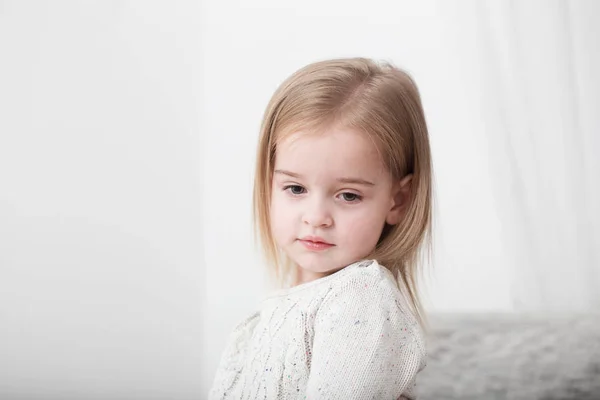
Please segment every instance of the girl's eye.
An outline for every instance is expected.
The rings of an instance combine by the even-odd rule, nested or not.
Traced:
[[[345,193],[341,193],[341,195],[344,201],[349,202],[356,202],[361,200],[362,198],[363,197],[354,193],[348,192],[343,192]]]
[[[296,185],[290,185],[284,187],[284,190],[289,192],[294,195],[300,195],[304,193],[305,191],[305,190],[302,186]]]

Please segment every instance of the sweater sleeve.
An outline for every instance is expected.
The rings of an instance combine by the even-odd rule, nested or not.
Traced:
[[[414,398],[414,390],[416,375],[425,365],[425,353],[420,331],[414,319],[406,313],[398,303],[394,289],[394,283],[382,277],[369,274],[358,274],[337,288],[333,288],[324,300],[316,318],[309,379],[307,385],[307,399],[384,399],[395,400],[401,397]]]
[[[238,378],[242,370],[243,360],[246,350],[246,343],[251,335],[254,328],[258,322],[259,313],[257,311],[235,326],[228,338],[225,348],[222,353],[213,382],[212,386],[208,394],[208,400],[214,400],[228,398],[230,394],[229,390]]]

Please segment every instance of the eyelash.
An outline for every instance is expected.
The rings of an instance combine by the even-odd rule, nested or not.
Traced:
[[[293,196],[300,196],[300,195],[305,193],[306,189],[303,187],[299,185],[288,185],[283,187],[283,190],[288,192]],[[345,202],[350,203],[355,203],[363,200],[363,196],[350,192],[343,192],[339,194],[342,195],[351,195],[355,198],[352,200],[348,200],[344,199]],[[303,192],[301,193],[293,193],[291,189],[293,188],[301,188]]]

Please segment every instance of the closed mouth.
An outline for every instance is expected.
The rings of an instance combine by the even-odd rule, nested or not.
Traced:
[[[303,246],[306,250],[313,252],[318,252],[325,251],[335,246],[334,244],[329,243],[324,240],[320,238],[308,237],[303,238],[298,240]]]
[[[299,241],[311,243],[318,244],[333,246],[333,244],[326,241],[322,238],[318,237],[309,236],[298,239],[301,240]]]

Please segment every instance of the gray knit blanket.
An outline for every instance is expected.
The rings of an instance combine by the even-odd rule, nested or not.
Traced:
[[[430,317],[431,326],[428,336],[429,356],[427,366],[417,377],[419,400],[459,399],[464,400],[474,399],[493,400],[507,399],[516,400],[585,400],[600,399],[600,314],[572,315],[493,314],[445,315],[438,314]]]

